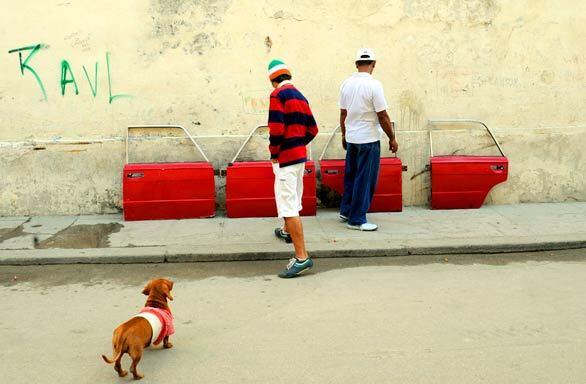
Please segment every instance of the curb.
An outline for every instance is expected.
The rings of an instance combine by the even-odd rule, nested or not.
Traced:
[[[105,248],[83,249],[4,250],[0,250],[0,265],[9,266],[88,264],[132,264],[165,263],[220,262],[243,261],[284,260],[291,258],[291,250],[255,251],[256,250],[228,251],[209,250],[206,252],[194,251],[194,247],[183,246],[179,247],[158,246],[151,247]],[[586,248],[586,239],[561,241],[525,242],[503,242],[499,244],[479,242],[475,244],[470,239],[465,241],[460,239],[452,244],[439,246],[433,244],[420,246],[405,244],[390,246],[386,248],[352,249],[314,249],[309,253],[316,258],[336,258],[387,257],[429,255],[484,254],[548,251]]]

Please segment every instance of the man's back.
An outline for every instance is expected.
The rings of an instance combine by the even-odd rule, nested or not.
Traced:
[[[284,122],[286,126],[290,126],[296,124],[311,125],[315,125],[311,111],[307,100],[300,91],[291,84],[288,84],[274,90],[271,95],[271,98],[278,98],[283,108],[282,112],[284,113]]]
[[[269,123],[271,147],[270,145],[271,154],[277,158],[281,167],[307,161],[307,154],[305,146],[316,136],[318,131],[316,123],[306,98],[292,84],[287,83],[275,89],[271,94],[270,99]]]
[[[340,108],[347,111],[347,115],[345,123],[346,129],[346,139],[348,143],[360,144],[378,141],[381,139],[382,130],[376,113],[388,109],[381,83],[373,78],[369,73],[361,72],[355,73],[343,83],[341,87]]]

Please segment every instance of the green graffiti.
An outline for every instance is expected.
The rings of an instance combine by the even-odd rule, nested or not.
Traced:
[[[43,48],[49,47],[42,44],[28,46],[14,49],[8,51],[9,54],[18,52],[19,56],[20,68],[21,75],[25,76],[25,70],[31,73],[35,78],[40,88],[43,95],[43,100],[47,102],[47,94],[43,83],[40,77],[36,71],[31,65],[31,61],[37,52]],[[67,60],[63,59],[60,64],[60,77],[59,82],[62,96],[65,96],[66,90],[68,85],[73,85],[74,89],[75,95],[79,95],[79,88],[72,68],[70,64]],[[108,82],[108,103],[111,104],[116,100],[123,98],[130,98],[134,97],[133,95],[113,92],[111,68],[110,65],[110,53],[106,51],[106,66]],[[98,94],[98,84],[99,62],[96,60],[93,75],[93,79],[85,65],[81,66],[94,99]],[[23,52],[29,53],[23,58]]]
[[[75,90],[75,94],[78,95],[79,93],[78,87],[74,77],[74,75],[69,64],[66,60],[62,60],[61,63],[61,79],[60,77],[61,92],[63,97],[65,94],[66,85],[72,83],[74,86]],[[67,77],[67,72],[68,73],[72,76],[69,80]]]
[[[95,65],[95,76],[94,85],[92,85],[90,78],[86,69],[85,66],[82,66],[85,75],[90,87],[92,93],[94,98],[96,97],[98,90],[98,62],[96,62]]]
[[[43,95],[43,100],[47,102],[47,95],[43,83],[40,78],[36,71],[29,65],[29,62],[38,51],[46,46],[42,44],[36,44],[38,45],[24,47],[10,50],[9,49],[8,54],[18,52],[19,56],[20,68],[21,73],[24,77],[24,69],[28,70],[35,78],[40,88]],[[23,62],[22,53],[24,51],[31,51]]]
[[[112,88],[110,70],[110,58],[109,60],[110,53],[106,51],[106,59],[107,69],[108,81],[109,97],[109,101],[110,105],[114,100],[121,98],[130,98],[134,96],[127,94],[117,94],[113,95],[112,92]]]

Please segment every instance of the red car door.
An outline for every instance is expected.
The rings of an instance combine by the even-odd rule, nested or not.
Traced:
[[[258,217],[277,217],[277,211],[274,190],[274,175],[271,161],[237,161],[242,151],[253,135],[258,129],[268,127],[264,125],[259,125],[252,130],[226,169],[226,212],[228,217],[235,218]],[[307,161],[303,182],[304,186],[303,191],[301,216],[312,216],[316,215],[317,206],[315,165],[313,161]]]
[[[483,122],[465,119],[457,119],[453,120],[429,120],[431,185],[431,197],[430,201],[432,209],[457,209],[480,208],[484,202],[487,195],[494,186],[507,180],[509,167],[509,163],[493,133]],[[449,155],[445,156],[434,156],[432,134],[434,124],[443,124],[466,123],[479,124],[483,126],[492,138],[502,156]]]
[[[402,211],[402,172],[407,167],[403,167],[401,159],[394,157],[381,157],[378,182],[369,212],[398,212]],[[340,127],[338,126],[333,132],[322,152],[319,160],[321,175],[321,184],[343,196],[344,186],[345,159],[324,159],[327,149],[333,138],[336,132]]]
[[[213,167],[199,146],[186,129],[181,126],[163,126],[140,126],[128,127],[126,142],[126,163],[123,169],[123,203],[124,219],[129,221],[138,220],[155,220],[211,217],[215,216],[215,188]],[[135,128],[173,128],[182,129],[202,155],[205,161],[193,162],[152,163],[137,163],[129,164],[128,157],[128,130]]]

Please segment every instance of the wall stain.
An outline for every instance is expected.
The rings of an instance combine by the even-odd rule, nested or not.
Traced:
[[[417,96],[411,90],[407,90],[402,92],[399,98],[400,110],[400,124],[401,130],[420,130],[422,125],[422,120],[424,116],[424,106]]]
[[[541,74],[541,81],[544,83],[549,85],[552,84],[555,78],[555,72],[554,72],[551,70],[543,70]]]
[[[233,0],[151,0],[149,11],[152,22],[150,38],[156,40],[158,45],[152,52],[142,51],[143,55],[153,58],[169,50],[181,49],[186,54],[196,54],[203,55],[205,51],[216,47],[218,43],[214,28],[223,21],[223,17],[231,5]]]
[[[492,25],[493,21],[500,10],[495,0],[446,0],[442,1],[432,0],[403,0],[405,17],[415,20],[420,20],[430,22],[442,22],[448,24],[464,24],[468,26],[485,26]]]
[[[289,13],[282,10],[278,10],[280,11],[276,11],[272,16],[269,17],[271,18],[279,20],[289,20],[296,21],[301,22],[299,21],[304,21],[304,19],[299,18]]]
[[[204,32],[196,34],[193,39],[189,43],[184,44],[183,51],[187,54],[192,54],[196,53],[203,56],[204,51],[210,48],[216,47],[217,43],[216,37],[215,33],[202,33]]]
[[[88,150],[86,149],[69,149],[71,150],[66,150],[63,152],[76,154],[81,152],[85,152]]]

